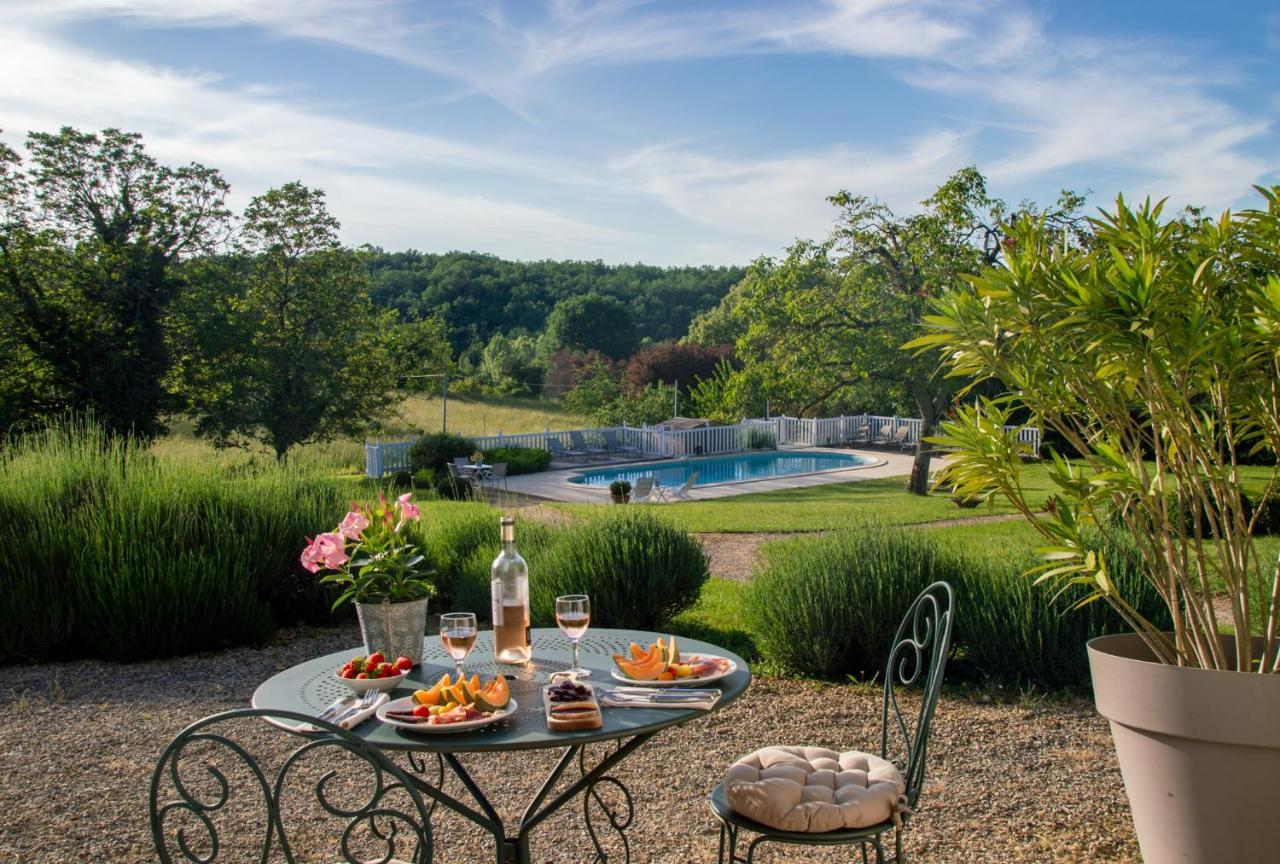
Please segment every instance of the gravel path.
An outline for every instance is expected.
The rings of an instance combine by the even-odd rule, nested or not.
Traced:
[[[155,759],[172,736],[195,717],[244,706],[258,681],[302,659],[358,642],[353,629],[291,632],[264,649],[241,649],[156,663],[121,666],[96,661],[0,668],[0,819],[0,862],[153,862],[146,820],[147,785]],[[936,718],[922,810],[906,836],[912,860],[922,862],[1135,862],[1138,856],[1107,727],[1086,702],[999,705],[950,695],[943,698]],[[837,748],[874,747],[881,712],[878,693],[863,687],[764,679],[734,706],[685,727],[664,733],[623,764],[617,773],[636,796],[636,823],[630,833],[637,862],[709,862],[715,859],[717,833],[703,800],[714,780],[737,757],[767,744],[809,743]],[[511,819],[553,761],[551,753],[464,758],[482,784],[499,790],[495,803]],[[590,860],[578,807],[570,805],[546,823],[536,836],[535,861]],[[477,861],[489,857],[479,833],[455,815],[437,818],[437,862]],[[312,814],[296,828],[295,849],[302,861],[337,861],[336,845],[320,848],[335,826]],[[765,861],[849,861],[845,853],[777,848]],[[255,724],[249,734],[279,755],[287,752],[288,736]],[[249,860],[230,854],[221,860]]]

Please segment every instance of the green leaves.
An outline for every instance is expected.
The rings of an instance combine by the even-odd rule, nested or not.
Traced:
[[[959,451],[937,480],[965,495],[1005,494],[1047,538],[1039,581],[1089,589],[1083,603],[1105,598],[1166,659],[1218,668],[1227,662],[1219,648],[1210,585],[1220,579],[1232,597],[1243,598],[1258,587],[1249,567],[1255,556],[1234,465],[1246,455],[1275,455],[1280,437],[1280,285],[1280,210],[1274,190],[1265,195],[1269,209],[1211,221],[1192,217],[1164,220],[1162,202],[1131,208],[1119,199],[1115,211],[1091,222],[1097,235],[1091,249],[1056,249],[1044,219],[1022,218],[1009,228],[1016,255],[938,297],[922,320],[926,332],[905,347],[939,356],[949,374],[998,383],[1009,395],[962,409],[934,441]],[[1084,535],[1091,530],[1130,532],[1142,552],[1151,582],[1168,604],[1176,629],[1172,643],[1117,590],[1104,557],[1088,551]],[[1018,489],[1019,455],[1003,426],[1016,417],[1030,417],[1057,434],[1072,458],[1053,452],[1049,476],[1058,488],[1048,513],[1032,513]],[[1234,603],[1236,632],[1257,632],[1257,604]],[[1264,593],[1272,599],[1263,615],[1274,615],[1280,593],[1280,573]]]

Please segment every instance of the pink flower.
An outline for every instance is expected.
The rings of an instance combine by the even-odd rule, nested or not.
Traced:
[[[326,568],[336,569],[349,560],[345,552],[345,538],[341,533],[332,532],[318,535],[315,539],[316,554]]]
[[[419,506],[410,501],[412,493],[405,493],[398,498],[398,505],[400,509],[400,522],[396,527],[397,531],[406,521],[418,521],[420,518],[420,511]]]
[[[321,557],[318,546],[316,541],[308,540],[308,544],[302,552],[300,559],[302,567],[312,573],[317,573],[321,568]]]
[[[358,510],[347,513],[337,530],[338,533],[351,540],[358,540],[362,532],[369,527],[370,523],[369,519],[362,513]]]

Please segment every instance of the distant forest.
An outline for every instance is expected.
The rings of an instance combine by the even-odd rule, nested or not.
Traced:
[[[548,315],[559,300],[572,296],[592,293],[617,298],[629,307],[639,338],[659,342],[684,338],[694,317],[716,306],[746,271],[741,267],[662,267],[639,264],[608,265],[598,261],[509,261],[493,255],[472,252],[424,253],[415,251],[391,252],[375,249],[362,256],[368,269],[372,298],[376,304],[399,311],[408,321],[442,316],[455,355],[486,345],[495,334],[509,334],[522,330],[534,335],[545,330]]]

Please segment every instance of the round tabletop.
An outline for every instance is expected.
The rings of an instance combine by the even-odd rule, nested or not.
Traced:
[[[560,747],[629,737],[684,723],[708,712],[674,707],[602,708],[603,728],[593,730],[551,731],[546,727],[542,691],[552,675],[571,666],[571,647],[558,629],[533,629],[531,636],[533,660],[524,667],[496,663],[491,631],[481,632],[464,668],[467,675],[479,674],[482,679],[505,673],[518,709],[510,716],[473,731],[457,733],[418,733],[401,730],[371,719],[355,729],[353,733],[382,748],[431,752],[484,752]],[[348,659],[363,652],[362,646],[303,662],[264,681],[252,695],[253,708],[284,710],[316,715],[336,699],[353,692],[336,677],[336,670]],[[597,628],[589,631],[581,643],[581,664],[593,672],[588,682],[601,691],[624,683],[611,678],[612,654],[626,654],[630,643],[651,644],[661,633]],[[430,687],[444,674],[454,669],[438,638],[426,638],[423,663],[413,669],[391,694],[392,698],[408,696],[417,689]],[[752,676],[745,660],[712,644],[680,638],[681,652],[725,656],[737,664],[736,672],[708,686],[722,690],[716,710],[730,703],[745,692]]]

